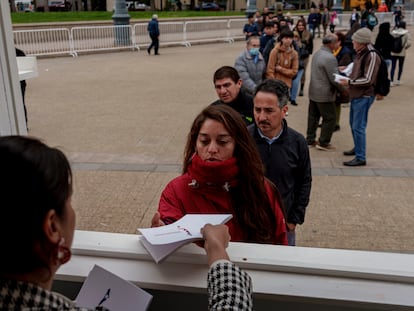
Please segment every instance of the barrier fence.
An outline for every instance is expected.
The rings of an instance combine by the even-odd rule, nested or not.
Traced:
[[[13,30],[15,45],[24,51],[28,55],[37,56],[66,54],[77,56],[79,52],[87,52],[124,49],[139,50],[151,43],[147,31],[147,23],[138,23],[133,25],[101,26],[48,29],[30,30]],[[175,22],[160,22],[160,46],[182,45],[190,48],[192,43],[223,42],[232,43],[236,40],[242,40],[244,36],[242,30],[247,19],[231,19]],[[338,14],[340,23],[337,28],[348,29],[351,13]],[[393,17],[392,12],[376,14],[379,24],[383,22],[390,22],[393,26]],[[405,11],[405,20],[408,25],[412,25],[414,20],[414,11]]]

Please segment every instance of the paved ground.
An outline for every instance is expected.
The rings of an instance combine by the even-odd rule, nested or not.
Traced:
[[[75,193],[73,202],[78,214],[77,229],[134,233],[137,227],[149,225],[151,217],[156,210],[160,193],[168,181],[179,174],[185,139],[191,123],[197,113],[216,98],[212,82],[213,71],[222,65],[232,65],[235,58],[244,47],[244,42],[192,46],[191,48],[175,47],[160,49],[161,56],[147,56],[146,51],[85,55],[75,58],[63,57],[38,60],[40,74],[38,78],[28,81],[27,99],[29,114],[30,135],[40,137],[49,144],[61,147],[71,160],[75,173]],[[370,112],[368,130],[368,165],[363,168],[345,168],[341,163],[346,159],[341,152],[352,147],[352,139],[347,119],[350,108],[343,109],[340,131],[334,134],[332,143],[338,148],[336,152],[311,151],[313,174],[312,194],[305,224],[298,229],[298,245],[319,247],[414,252],[414,209],[413,202],[414,176],[414,101],[414,73],[411,69],[414,63],[414,47],[408,51],[402,86],[393,88],[386,100],[375,103]],[[288,121],[290,126],[305,134],[307,118],[307,96],[298,98],[299,107],[290,106]]]

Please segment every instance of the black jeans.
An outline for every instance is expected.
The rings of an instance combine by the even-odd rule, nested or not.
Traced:
[[[148,48],[148,52],[150,52],[152,48],[153,46],[154,48],[155,54],[158,54],[159,44],[159,37],[155,35],[151,35],[150,33],[151,42],[152,40],[151,44]]]
[[[391,67],[391,81],[394,81],[394,76],[397,62],[398,60],[398,72],[397,78],[398,82],[401,78],[401,77],[403,70],[404,63],[405,57],[403,56],[396,56],[392,55],[391,58],[392,62]]]
[[[312,144],[316,139],[316,131],[317,131],[320,118],[322,117],[322,123],[319,141],[320,146],[326,146],[330,144],[331,138],[335,128],[336,122],[336,108],[334,102],[327,102],[321,103],[310,100],[309,104],[308,113],[307,139],[308,144]]]

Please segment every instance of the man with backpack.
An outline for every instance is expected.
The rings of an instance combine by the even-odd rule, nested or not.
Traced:
[[[366,130],[368,118],[368,112],[375,99],[376,93],[376,89],[377,77],[379,73],[381,64],[381,57],[374,48],[371,43],[371,38],[372,32],[367,28],[361,28],[353,34],[352,39],[353,47],[356,52],[353,68],[348,80],[342,79],[340,84],[348,85],[351,102],[350,111],[350,123],[354,144],[354,148],[344,152],[344,156],[355,156],[351,161],[342,162],[346,166],[366,166]]]

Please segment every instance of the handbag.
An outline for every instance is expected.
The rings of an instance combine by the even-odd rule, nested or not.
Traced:
[[[333,20],[333,25],[334,25],[336,26],[340,24],[339,18],[337,17],[336,16]]]

